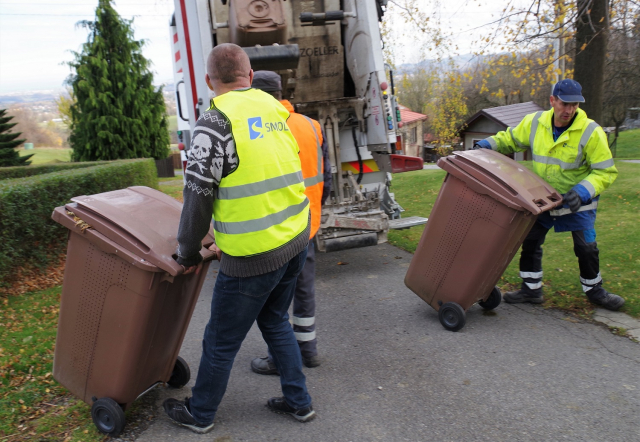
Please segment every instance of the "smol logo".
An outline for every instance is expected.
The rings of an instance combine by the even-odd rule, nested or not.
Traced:
[[[249,129],[250,140],[258,139],[264,137],[264,134],[262,132],[263,128],[262,119],[261,117],[254,117],[248,119],[248,123]]]

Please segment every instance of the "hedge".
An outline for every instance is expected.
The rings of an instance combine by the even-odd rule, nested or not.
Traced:
[[[18,179],[0,180],[0,281],[6,283],[6,278],[14,268],[29,263],[44,267],[52,259],[64,252],[66,248],[67,230],[52,220],[51,215],[54,208],[68,203],[73,196],[88,195],[139,185],[157,188],[158,184],[155,164],[152,159],[137,159],[110,162],[92,167],[62,171]]]
[[[37,175],[63,171],[63,170],[93,167],[97,165],[107,164],[110,162],[104,161],[98,162],[83,162],[67,163],[49,164],[26,166],[4,167],[0,167],[0,180],[20,178],[24,178]]]

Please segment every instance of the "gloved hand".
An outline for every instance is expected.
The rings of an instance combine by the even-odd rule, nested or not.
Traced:
[[[488,140],[484,139],[476,142],[472,148],[472,150],[481,149],[481,148],[488,149],[492,149],[491,145]]]
[[[566,193],[563,198],[563,203],[568,205],[572,213],[574,213],[578,211],[582,204],[581,198],[576,190],[572,189]]]

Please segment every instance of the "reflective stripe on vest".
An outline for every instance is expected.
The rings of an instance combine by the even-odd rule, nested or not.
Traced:
[[[238,158],[238,169],[221,179],[214,200],[213,223],[216,241],[221,250],[230,256],[249,256],[266,252],[282,246],[304,231],[308,224],[309,202],[305,195],[298,146],[286,123],[289,112],[270,95],[255,89],[248,89],[228,92],[213,99],[211,105],[229,120]]]
[[[550,216],[560,216],[567,215],[573,212],[568,208],[559,208],[561,209],[557,209],[549,211]],[[598,206],[598,201],[593,201],[589,204],[587,205],[583,205],[575,212],[580,212],[592,210],[596,210]]]
[[[539,110],[534,116],[532,120],[531,128],[530,133],[529,146],[533,157],[534,147],[534,142],[537,129],[539,123],[539,119],[543,112]]]
[[[324,179],[322,171],[322,161],[323,155],[320,140],[316,129],[311,119],[303,115],[304,118],[308,121],[312,128],[316,139],[317,153],[317,175],[313,177],[309,177],[304,180],[305,187],[310,187],[319,183],[323,182]]]
[[[593,122],[589,123],[583,133],[579,141],[578,150],[575,161],[570,163],[562,161],[557,158],[535,154],[534,152],[533,145],[537,131],[538,125],[538,121],[543,112],[537,112],[534,117],[532,123],[530,135],[530,143],[533,161],[538,163],[556,165],[560,167],[564,170],[577,169],[583,166],[583,150],[593,133],[599,126],[597,123]],[[598,168],[605,168],[610,167],[614,164],[612,159],[598,164],[598,166],[591,165],[591,169]]]

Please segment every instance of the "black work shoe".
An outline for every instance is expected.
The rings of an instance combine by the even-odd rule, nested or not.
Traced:
[[[267,375],[280,375],[274,363],[267,357],[263,357],[261,358],[256,358],[251,361],[251,367],[252,371],[258,374]]]
[[[586,294],[590,302],[603,307],[609,310],[613,311],[617,310],[624,305],[625,301],[622,297],[608,292],[603,288],[601,286],[597,286],[586,292]]]
[[[288,414],[292,416],[297,420],[304,423],[308,422],[312,420],[316,417],[316,413],[311,406],[300,409],[296,409],[290,406],[286,401],[284,397],[275,397],[268,400],[267,404],[268,408],[277,413],[282,414]]]
[[[214,427],[214,422],[204,425],[197,423],[191,414],[189,408],[189,397],[182,401],[172,398],[168,398],[163,403],[163,408],[172,421],[193,431],[196,433],[203,434],[210,432]]]
[[[316,356],[306,357],[302,356],[302,361],[305,366],[309,368],[317,367],[321,365],[321,361],[318,355],[314,355]]]
[[[511,304],[520,303],[527,303],[540,304],[544,301],[542,293],[531,293],[520,289],[520,290],[508,292],[503,295],[504,301]]]

